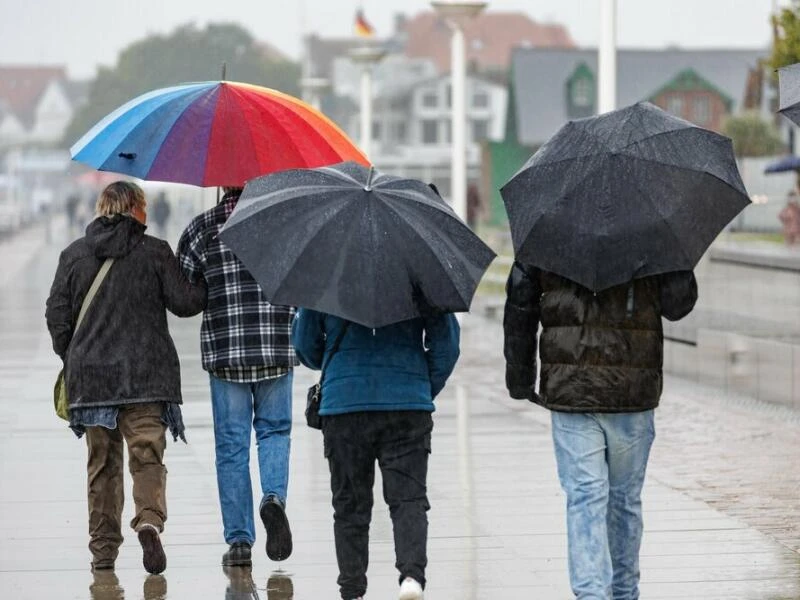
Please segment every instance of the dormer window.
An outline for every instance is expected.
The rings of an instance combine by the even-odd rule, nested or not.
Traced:
[[[596,95],[596,91],[595,76],[585,63],[581,63],[573,72],[567,81],[566,92],[567,114],[569,118],[581,118],[590,116],[595,113]]]

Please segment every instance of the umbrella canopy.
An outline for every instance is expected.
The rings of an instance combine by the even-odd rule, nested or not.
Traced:
[[[309,170],[289,170],[249,181],[239,201],[219,235],[223,242],[234,252],[258,282],[269,302],[312,308],[373,328],[421,316],[414,297],[422,296],[427,304],[447,312],[467,311],[479,281],[495,255],[430,187],[421,181],[382,174],[350,161],[337,165]]]
[[[799,170],[800,170],[800,157],[792,155],[788,155],[770,163],[765,167],[764,172],[765,174]]]
[[[185,84],[156,90],[133,99],[104,118],[71,147],[72,158],[100,170],[123,173],[142,179],[190,184],[198,186],[243,186],[248,179],[282,169],[321,166],[348,160],[368,164],[367,159],[342,130],[316,109],[292,96],[270,89],[249,84],[223,81]]]
[[[673,116],[646,102],[605,114],[566,123],[501,190],[509,218],[515,254],[522,261],[563,276],[596,291],[649,275],[692,268],[725,225],[750,202],[739,174],[730,139]]]
[[[800,63],[778,69],[779,83],[779,111],[796,124],[800,124]]]

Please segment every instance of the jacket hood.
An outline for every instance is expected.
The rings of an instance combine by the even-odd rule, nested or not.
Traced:
[[[92,221],[86,229],[86,241],[89,247],[97,258],[121,258],[130,253],[136,245],[140,242],[147,227],[132,217],[125,215],[101,216]]]

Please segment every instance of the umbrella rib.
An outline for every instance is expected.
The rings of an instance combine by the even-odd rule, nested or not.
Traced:
[[[250,97],[231,86],[231,91],[236,95],[240,102],[245,103],[268,115],[274,122],[276,127],[280,128],[283,133],[289,140],[293,153],[298,156],[302,156],[303,153],[298,145],[298,137],[294,137],[286,128],[281,125],[281,118],[275,114],[265,106],[252,101]],[[300,120],[308,124],[309,129],[314,129],[312,125],[307,123],[302,115],[299,114],[289,106],[279,104],[280,109],[291,113]],[[323,142],[332,153],[337,154],[336,150],[328,139],[317,133],[317,142]],[[253,138],[253,124],[248,122],[248,129],[251,135],[251,142]]]
[[[418,232],[415,226],[407,221],[402,214],[397,211],[391,204],[385,201],[382,201],[383,205],[390,210],[396,215],[403,226],[410,230],[415,237],[422,242],[425,243],[423,236]],[[467,299],[463,296],[455,285],[451,278],[446,277],[447,282],[460,298],[467,304]],[[437,262],[446,274],[448,267],[442,263],[442,258],[438,253],[432,252]],[[406,271],[409,273],[413,273],[406,264]],[[463,225],[459,221],[459,225]],[[446,238],[448,236],[442,236]]]
[[[326,228],[334,222],[334,217],[338,215],[350,206],[346,203],[341,203],[341,206],[335,208],[335,212],[323,222],[317,231],[309,238],[305,244],[305,248],[295,256],[290,265],[287,265],[285,272],[289,273],[293,271],[296,265],[309,249],[313,249],[316,245],[314,242],[322,233]],[[273,295],[277,295],[286,283],[285,276],[280,285],[275,290]],[[323,205],[318,205],[319,209],[330,210],[330,204]],[[349,232],[352,231],[352,226],[358,221],[353,218]]]
[[[648,195],[644,192],[636,179],[633,180],[635,186],[640,193],[642,198],[646,199],[648,203],[654,211],[661,219],[672,236],[676,246],[685,259],[690,263],[692,262],[679,240],[670,223],[665,216],[659,209],[658,205],[652,201]]]
[[[739,191],[731,183],[726,181],[708,170],[698,168],[694,169],[689,167],[660,162],[653,159],[628,155],[625,155],[629,158],[638,161],[645,162],[662,167],[664,166],[694,173],[699,173],[711,176],[734,190]],[[749,198],[745,192],[745,196]]]

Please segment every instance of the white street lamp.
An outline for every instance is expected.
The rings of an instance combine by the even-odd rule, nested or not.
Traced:
[[[616,104],[616,0],[601,0],[600,28],[601,27],[598,55],[599,78],[598,85],[598,110],[600,114],[615,110]]]
[[[466,54],[463,28],[466,22],[484,10],[488,3],[481,1],[434,1],[430,3],[438,14],[446,19],[452,30],[451,45],[451,94],[452,100],[451,117],[452,153],[451,176],[451,201],[453,209],[462,220],[466,221],[466,194],[467,180],[466,157]]]
[[[371,161],[370,153],[371,149],[372,129],[372,67],[386,55],[386,49],[376,45],[366,45],[350,50],[349,56],[355,63],[361,65],[361,91],[360,95],[361,139],[360,145],[363,153]]]

